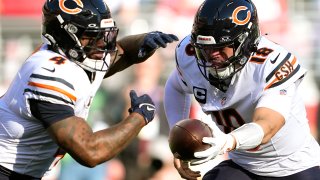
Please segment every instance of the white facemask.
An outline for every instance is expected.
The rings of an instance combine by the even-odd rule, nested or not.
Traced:
[[[101,71],[107,71],[109,67],[111,58],[109,52],[104,59],[105,60],[99,60],[91,59],[87,57],[85,58],[83,62],[75,61],[78,65],[82,67],[82,68],[91,72],[94,72],[98,70]]]
[[[222,79],[227,77],[231,75],[234,71],[234,69],[235,71],[234,66],[230,65],[227,67],[219,69],[211,68],[207,68],[208,73],[209,73],[214,77],[218,78],[222,78]]]

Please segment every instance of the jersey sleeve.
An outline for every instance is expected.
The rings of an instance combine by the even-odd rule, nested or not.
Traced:
[[[272,56],[267,60],[265,68],[264,78],[265,84],[264,90],[275,89],[282,89],[290,86],[305,75],[307,70],[303,68],[299,62],[296,56],[295,56],[289,52],[283,51],[279,53],[275,52],[273,58]]]
[[[68,70],[68,65],[62,62],[68,61],[62,57],[51,57],[54,58],[59,58],[55,59],[61,64],[50,63],[40,63],[40,65],[35,68],[27,79],[26,85],[24,89],[24,94],[26,101],[27,109],[29,109],[32,115],[43,123],[46,128],[55,122],[62,120],[66,118],[74,115],[74,111],[75,105],[77,98],[76,92],[73,83],[73,77],[67,74]]]
[[[192,94],[191,88],[188,82],[189,81],[191,80],[187,73],[185,72],[187,68],[191,63],[190,59],[190,55],[187,55],[187,49],[188,49],[190,45],[189,41],[190,37],[188,36],[182,40],[177,46],[175,50],[175,54],[176,70],[176,75],[178,79],[178,81],[185,92]]]
[[[285,50],[277,48],[268,58],[265,63],[264,70],[263,74],[264,74],[262,81],[264,82],[264,88],[258,104],[257,107],[266,107],[274,110],[278,112],[287,118],[289,114],[291,106],[290,105],[297,95],[297,90],[306,73],[306,69],[303,68],[299,62],[296,56]]]
[[[191,95],[193,93],[190,81],[191,81],[189,74],[186,72],[189,65],[191,61],[190,58],[186,54],[186,47],[189,43],[190,36],[185,37],[178,45],[175,50],[176,69],[173,70],[168,79],[165,86],[165,90],[164,103],[166,116],[169,124],[169,127],[172,128],[176,122],[189,117],[191,104]]]
[[[29,99],[30,109],[31,112],[34,117],[41,121],[45,128],[47,128],[54,123],[62,120],[69,117],[74,116],[74,109],[73,109],[69,106],[59,104],[55,104],[43,101],[39,101],[34,99]]]
[[[272,88],[268,90],[263,92],[256,107],[257,108],[261,107],[265,107],[273,110],[279,113],[286,119],[287,119],[290,113],[291,109],[291,105],[295,98],[296,98],[298,86],[299,86],[301,79],[294,83],[289,86],[282,89]]]
[[[73,107],[77,99],[74,86],[71,81],[71,78],[66,78],[71,75],[65,74],[65,77],[58,68],[52,65],[50,66],[48,65],[44,67],[39,67],[33,71],[28,80],[27,86],[24,90],[24,94],[28,99],[32,99],[49,102],[54,104],[58,104],[67,105]],[[54,70],[56,72],[50,72]]]
[[[167,81],[165,86],[164,103],[164,107],[167,119],[170,129],[174,126],[174,124],[178,122],[178,121],[189,117],[191,104],[191,96],[183,90],[182,85],[178,76],[178,71],[174,70],[169,77]]]

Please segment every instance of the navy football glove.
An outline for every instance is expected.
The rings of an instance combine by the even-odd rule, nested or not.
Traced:
[[[143,57],[151,52],[156,49],[160,47],[161,47],[165,48],[167,45],[167,43],[172,43],[173,41],[177,41],[179,40],[178,37],[172,34],[166,34],[159,31],[154,31],[152,32],[151,32],[146,35],[140,48],[139,51],[138,57],[140,58]]]
[[[156,111],[154,103],[150,97],[149,95],[145,94],[139,97],[137,95],[135,91],[133,90],[130,91],[131,104],[131,108],[128,109],[129,113],[136,112],[142,115],[144,118],[147,124],[152,121],[155,115],[155,111]]]

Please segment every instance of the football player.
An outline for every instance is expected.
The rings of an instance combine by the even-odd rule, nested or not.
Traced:
[[[101,0],[76,0],[72,1],[60,0],[46,0],[43,7],[43,18],[42,37],[44,41],[43,45],[26,60],[14,79],[7,92],[0,98],[0,179],[4,180],[15,179],[40,179],[63,157],[66,152],[84,166],[93,167],[112,158],[125,148],[144,126],[154,119],[155,108],[152,99],[146,94],[138,97],[134,90],[130,92],[131,104],[128,117],[115,126],[94,133],[86,121],[91,102],[103,79],[108,77],[134,64],[143,62],[151,56],[160,47],[166,47],[170,43],[178,40],[175,35],[155,32],[129,36],[117,41],[118,29],[106,4]]]
[[[189,117],[191,93],[200,105],[203,111],[211,120],[207,122],[212,131],[213,137],[203,137],[203,142],[212,145],[208,150],[193,153],[196,159],[188,162],[175,158],[174,163],[181,176],[187,179],[196,179],[201,175],[199,171],[192,171],[189,165],[195,165],[204,163],[220,155],[228,152],[229,158],[211,169],[203,175],[204,180],[214,179],[225,180],[249,180],[253,179],[264,180],[272,179],[295,180],[302,179],[315,180],[320,178],[320,147],[310,132],[304,104],[297,90],[306,73],[296,56],[281,46],[260,35],[256,8],[250,0],[239,0],[235,1],[223,0],[206,0],[199,8],[195,16],[191,34],[185,37],[176,48],[176,68],[168,78],[165,89],[165,110],[170,127],[180,120]]]

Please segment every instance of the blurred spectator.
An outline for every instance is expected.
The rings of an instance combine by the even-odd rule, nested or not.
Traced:
[[[317,89],[316,89],[319,93],[320,85],[320,38],[318,34],[318,32],[320,28],[320,17],[318,16],[313,16],[314,19],[315,17],[315,21],[313,24],[313,30],[314,48],[315,50],[313,54],[313,58],[314,60],[312,66],[313,64],[313,68],[317,85]],[[317,115],[317,126],[316,130],[318,133],[318,141],[320,144],[320,107],[318,104]],[[320,2],[319,0],[315,0],[313,1],[315,4],[315,9],[317,13],[320,11]]]
[[[150,156],[154,163],[158,162],[162,165],[159,168],[154,171],[149,179],[150,180],[181,180],[181,178],[179,174],[174,167],[172,162],[173,156],[168,145],[168,137],[163,135],[161,135],[149,143],[147,150],[150,155]]]
[[[106,168],[110,168],[106,165],[109,163],[104,163],[97,166],[93,168],[89,168],[81,165],[77,162],[71,157],[71,156],[67,155],[63,158],[63,162],[61,164],[61,169],[59,177],[59,180],[104,180],[107,175],[108,169]]]
[[[112,13],[116,20],[117,26],[121,28],[119,32],[119,36],[121,36],[125,34],[129,34],[133,31],[130,31],[132,25],[137,18],[139,14],[140,6],[140,0],[129,0],[131,1],[121,0],[114,1],[108,0],[104,0],[109,6]],[[145,32],[143,30],[138,32],[137,33]]]
[[[4,73],[2,76],[3,83],[0,87],[0,95],[1,95],[6,91],[8,86],[14,77],[14,76],[20,67],[23,61],[21,60],[23,59],[30,55],[30,53],[33,49],[32,44],[32,40],[29,36],[23,35],[18,37],[10,39],[5,42],[4,51],[4,57],[3,67]]]
[[[155,11],[153,15],[153,26],[158,27],[156,28],[161,28],[161,30],[169,32],[174,32],[181,37],[183,37],[188,34],[190,33],[190,27],[192,27],[194,13],[195,14],[199,5],[204,1],[200,0],[158,0],[157,2]]]

